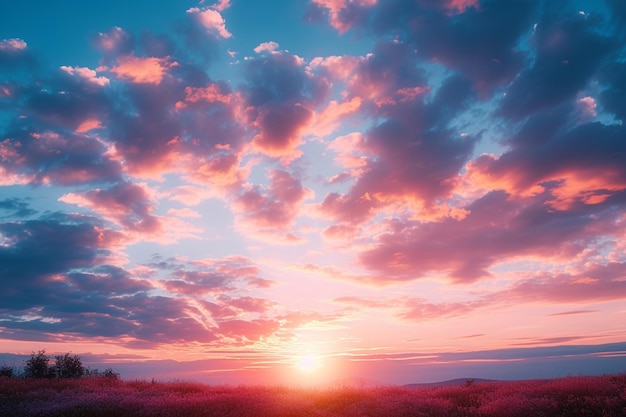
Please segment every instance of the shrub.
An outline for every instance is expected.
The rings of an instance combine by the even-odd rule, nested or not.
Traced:
[[[119,373],[114,372],[112,368],[107,368],[103,371],[100,371],[100,370],[96,368],[92,369],[88,367],[88,368],[85,369],[84,376],[91,377],[98,377],[118,380],[121,378],[120,377]]]
[[[45,350],[41,350],[36,354],[32,352],[30,359],[26,360],[24,368],[24,376],[28,378],[45,378],[51,376],[51,370],[48,365],[49,357],[45,354]]]
[[[59,355],[55,357],[56,360],[54,368],[54,375],[58,378],[78,378],[82,377],[85,373],[80,357],[76,355],[70,356],[68,352],[64,355]]]
[[[12,378],[14,375],[14,370],[13,368],[6,365],[2,365],[4,366],[0,367],[0,377],[5,377]]]
[[[113,368],[107,368],[102,372],[101,376],[107,378],[118,380],[120,377],[119,373],[114,372],[112,369]]]

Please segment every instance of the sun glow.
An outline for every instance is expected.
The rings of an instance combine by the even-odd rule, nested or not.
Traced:
[[[313,355],[305,355],[297,359],[296,366],[299,370],[309,373],[318,370],[321,366],[321,361],[320,357]]]

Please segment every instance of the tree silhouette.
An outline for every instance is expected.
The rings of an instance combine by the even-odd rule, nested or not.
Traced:
[[[79,356],[75,355],[71,357],[69,353],[64,354],[66,355],[61,355],[55,356],[55,360],[54,373],[57,378],[80,378],[85,374],[85,370],[83,366]]]
[[[30,359],[26,360],[24,368],[24,376],[31,378],[47,378],[50,374],[50,370],[48,365],[49,357],[45,354],[45,350],[41,350],[36,354],[32,352]]]

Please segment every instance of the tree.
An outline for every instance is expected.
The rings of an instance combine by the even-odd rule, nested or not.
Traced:
[[[32,352],[30,359],[26,360],[24,368],[24,376],[28,378],[44,378],[50,376],[50,370],[48,366],[49,358],[45,353],[45,350],[41,350],[36,354]]]
[[[44,349],[36,353],[32,353],[30,359],[26,359],[22,375],[27,378],[80,378],[85,376],[92,377],[102,377],[114,379],[119,379],[119,374],[108,368],[102,372],[97,369],[84,368],[80,356],[67,354],[54,356],[55,361],[53,365],[49,365],[50,359],[45,353]],[[0,376],[15,376],[13,369],[4,366],[0,368]]]
[[[75,355],[71,357],[69,353],[64,354],[66,355],[61,355],[55,356],[54,375],[58,378],[80,378],[85,374],[85,370],[83,366],[79,356]]]

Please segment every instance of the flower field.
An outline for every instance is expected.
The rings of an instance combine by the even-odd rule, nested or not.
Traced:
[[[513,417],[540,416],[597,417],[626,416],[626,374],[609,376],[587,377],[571,377],[559,379],[505,382],[468,383],[464,386],[413,389],[401,387],[384,387],[366,388],[340,387],[320,389],[261,386],[213,386],[184,382],[123,381],[106,378],[60,379],[36,379],[0,378],[0,416],[61,416],[65,417],[112,416],[118,417],[133,416],[225,416],[233,417],[256,416],[294,417],[367,416],[439,416],[444,417],[465,416]]]

